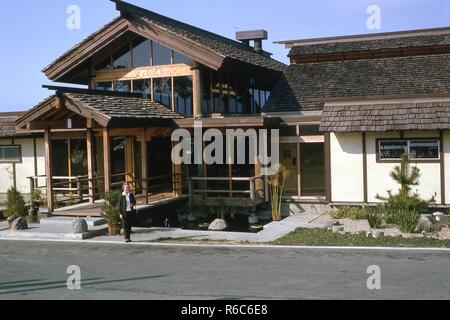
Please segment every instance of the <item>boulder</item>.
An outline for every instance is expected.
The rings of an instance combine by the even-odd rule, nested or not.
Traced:
[[[222,231],[227,229],[228,227],[228,225],[226,221],[221,219],[215,219],[210,225],[208,229],[208,230],[213,231]]]
[[[258,216],[255,214],[253,214],[249,216],[248,219],[249,224],[254,225],[252,224],[257,224],[259,220],[258,221]]]
[[[28,229],[28,224],[26,218],[20,217],[14,220],[11,228],[13,231],[17,231],[24,230]]]
[[[15,215],[12,216],[8,217],[7,220],[8,223],[12,223],[17,219],[19,218]]]
[[[88,230],[88,225],[85,219],[77,219],[73,221],[71,225],[71,230],[73,234],[79,234],[86,233]]]

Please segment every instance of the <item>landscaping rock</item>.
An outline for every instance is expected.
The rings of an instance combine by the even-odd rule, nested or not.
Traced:
[[[258,221],[258,216],[255,214],[253,214],[249,216],[248,220],[249,224],[254,225],[252,224],[257,224],[259,220]]]
[[[14,231],[19,231],[28,229],[28,224],[26,218],[21,217],[14,220],[11,229]]]
[[[9,217],[8,216],[7,221],[9,223],[13,223],[18,217],[14,215]]]
[[[376,239],[380,238],[380,237],[384,236],[384,232],[382,230],[376,229],[372,229],[371,232],[372,237]]]
[[[341,231],[344,231],[344,226],[342,225],[333,225],[332,228],[333,233],[337,233]]]
[[[226,221],[221,219],[215,219],[210,225],[208,229],[208,230],[213,231],[222,231],[227,229],[228,227],[228,225]]]
[[[86,233],[88,230],[88,226],[87,222],[83,219],[77,219],[73,221],[71,226],[71,230],[73,234],[79,234]]]

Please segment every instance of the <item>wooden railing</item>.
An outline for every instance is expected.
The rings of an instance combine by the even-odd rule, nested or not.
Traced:
[[[266,180],[264,176],[257,176],[255,177],[193,177],[189,178],[189,200],[191,205],[194,200],[194,196],[197,194],[203,194],[207,199],[208,197],[215,198],[210,194],[215,194],[224,195],[225,198],[234,198],[235,195],[243,196],[249,199],[254,209],[255,209],[258,202],[269,202],[269,196]],[[221,182],[219,181],[228,182],[229,187],[221,189],[209,189],[207,186],[209,182]],[[239,189],[233,189],[233,182],[248,182],[249,186],[248,189],[241,190]],[[197,182],[201,182],[200,184],[204,186],[203,188],[196,188],[195,183]]]
[[[81,203],[85,202],[89,202],[93,203],[97,200],[103,198],[105,193],[104,190],[104,176],[98,176],[90,179],[86,176],[67,177],[59,176],[52,177],[53,181],[59,181],[52,183],[52,193],[50,198],[54,199],[55,209],[60,204],[69,204],[73,202]],[[110,185],[111,190],[120,190],[124,182],[136,186],[136,194],[139,190],[141,195],[145,198],[145,203],[148,204],[148,196],[156,192],[173,192],[175,183],[180,183],[181,179],[178,174],[165,175],[143,179],[131,179],[132,174],[123,173],[110,175],[112,181],[120,177],[119,181],[112,182]],[[39,180],[47,178],[44,174],[39,176],[28,177],[30,184],[30,193],[38,189],[45,192],[48,186],[44,185],[39,185]],[[152,184],[151,182],[157,182]]]

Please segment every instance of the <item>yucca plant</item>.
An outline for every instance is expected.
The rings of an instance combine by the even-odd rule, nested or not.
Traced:
[[[381,226],[383,222],[383,215],[380,209],[378,208],[366,208],[366,213],[367,219],[369,224],[372,229],[379,229]]]
[[[417,228],[419,224],[420,220],[420,215],[417,211],[413,210],[401,209],[399,210],[398,210],[392,215],[394,224],[403,232],[406,233],[414,233]]]
[[[286,178],[288,175],[288,171],[283,165],[279,165],[275,173],[268,177],[268,181],[271,199],[271,203],[272,215],[273,221],[281,221],[281,211],[282,199]]]
[[[110,192],[105,194],[105,201],[101,209],[101,214],[108,224],[109,225],[115,225],[119,224],[121,220],[120,217],[120,212],[118,207],[120,196],[121,198],[121,193],[116,191],[117,192]]]

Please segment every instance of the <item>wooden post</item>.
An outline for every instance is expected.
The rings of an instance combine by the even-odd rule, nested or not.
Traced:
[[[143,127],[141,134],[141,157],[142,185],[143,193],[145,197],[145,204],[149,205],[148,204],[149,201],[148,196],[148,168],[147,155],[148,151],[147,136],[147,129]]]
[[[202,99],[202,85],[201,72],[200,68],[197,66],[192,70],[194,70],[193,81],[193,117],[196,118],[196,117],[201,115],[202,113],[201,109]]]
[[[103,154],[104,160],[103,158],[104,168],[104,179],[105,193],[110,192],[111,188],[111,179],[110,152],[110,136],[108,128],[104,128],[103,131]]]
[[[250,183],[250,196],[252,207],[252,212],[256,212],[256,192],[255,179],[253,178],[251,178]]]
[[[190,179],[189,177],[189,202],[190,208],[192,207],[194,198],[194,182],[191,177]]]
[[[88,128],[86,136],[87,153],[88,181],[88,187],[89,201],[92,205],[93,204],[95,203],[95,199],[94,178],[94,167],[93,146],[93,137],[92,130]]]
[[[51,134],[49,129],[47,129],[44,134],[45,152],[45,157],[46,179],[46,191],[47,197],[48,213],[51,214],[54,210],[53,186],[52,175],[52,153],[51,138]]]

